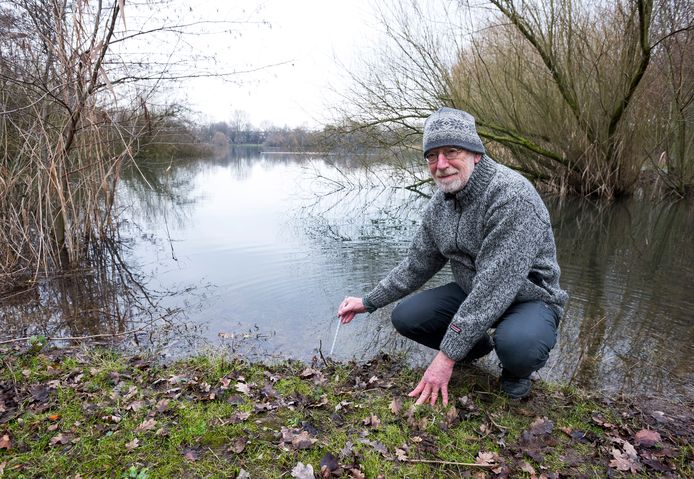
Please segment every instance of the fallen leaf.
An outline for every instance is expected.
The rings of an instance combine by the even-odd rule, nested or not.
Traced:
[[[243,394],[250,395],[250,387],[245,383],[241,382],[237,382],[235,386],[236,391],[243,393]]]
[[[53,415],[49,415],[48,418],[51,421],[58,421],[60,419],[60,415],[59,414],[55,414]]]
[[[298,462],[292,470],[291,472],[291,476],[296,479],[314,479],[313,467],[309,464],[304,465],[302,462]]]
[[[612,448],[612,453],[613,459],[610,461],[609,466],[618,470],[623,471],[630,471],[635,474],[639,469],[639,464],[637,463],[625,453],[616,448]]]
[[[353,444],[351,441],[347,441],[342,449],[340,450],[339,455],[342,458],[346,458],[352,455],[353,453]]]
[[[109,422],[116,423],[116,424],[120,422],[122,419],[120,416],[116,415],[109,415],[105,416],[102,416],[102,420]]]
[[[636,433],[635,437],[635,441],[636,445],[647,447],[652,447],[656,444],[662,441],[660,434],[656,431],[644,429]]]
[[[394,398],[391,402],[389,407],[392,413],[398,415],[401,411],[403,406],[403,402],[401,398]]]
[[[459,417],[457,409],[456,409],[455,405],[452,405],[448,410],[446,413],[445,418],[445,422],[447,426],[452,426],[456,424],[459,419]]]
[[[475,460],[475,464],[486,465],[496,465],[499,459],[497,454],[493,452],[482,452],[480,451],[477,456]]]
[[[194,448],[187,447],[185,448],[184,448],[182,453],[184,458],[191,462],[195,462],[195,461],[199,460],[200,454],[200,452]]]
[[[243,411],[238,411],[232,416],[231,421],[232,424],[237,424],[245,421],[250,417],[251,413]]]
[[[11,440],[9,434],[4,434],[0,439],[0,449],[4,449],[9,451],[11,448]]]
[[[134,401],[127,406],[125,410],[130,410],[136,412],[142,409],[145,405],[145,401],[141,400],[136,400],[138,401]]]
[[[539,417],[531,424],[530,433],[535,436],[539,436],[551,433],[553,429],[554,425],[553,421],[547,419],[547,417],[539,418]]]
[[[362,424],[365,426],[375,428],[380,426],[381,422],[379,418],[375,415],[371,414],[370,416],[362,420]]]
[[[537,477],[535,469],[528,463],[524,461],[521,466],[520,469],[525,472],[526,472],[530,475],[531,479],[537,479]]]
[[[360,442],[367,445],[371,447],[382,455],[384,456],[388,456],[388,452],[387,448],[384,444],[379,441],[373,441],[366,439],[360,439],[359,442]]]
[[[246,446],[246,442],[245,438],[240,437],[235,439],[227,449],[229,452],[233,452],[237,454],[240,454],[244,450]]]
[[[354,479],[365,479],[365,476],[363,472],[358,469],[354,468],[353,468],[349,470],[351,477]]]
[[[52,445],[60,444],[63,445],[68,444],[70,440],[69,436],[62,433],[59,433],[59,434],[50,439],[49,443]]]
[[[169,404],[169,400],[167,399],[160,399],[156,404],[155,409],[160,413],[162,413],[168,409]]]
[[[307,431],[302,431],[293,437],[291,441],[292,446],[297,449],[307,449],[312,447],[317,440],[311,437]]]
[[[408,459],[406,451],[402,449],[398,448],[396,448],[395,451],[395,453],[397,460],[401,461],[405,461]]]
[[[312,368],[305,368],[299,375],[299,377],[303,379],[307,379],[319,374],[321,372],[317,370]]]
[[[125,444],[125,448],[129,451],[132,451],[139,446],[139,440],[136,438],[131,441]]]
[[[236,479],[251,479],[251,477],[249,473],[243,469],[241,469]]]
[[[380,379],[376,376],[372,376],[368,381],[369,386],[370,385],[378,381]]]
[[[139,432],[152,430],[155,429],[157,421],[154,419],[145,419],[135,430],[135,432]]]
[[[339,467],[338,459],[334,455],[329,452],[327,452],[323,457],[320,462],[321,472],[325,466],[329,472],[336,471]]]

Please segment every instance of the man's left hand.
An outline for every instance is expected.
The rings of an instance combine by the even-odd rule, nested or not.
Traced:
[[[420,405],[428,400],[433,407],[437,400],[440,391],[444,406],[448,404],[448,392],[447,388],[451,377],[455,361],[449,358],[444,353],[439,352],[425,372],[422,378],[416,388],[407,395],[411,397],[419,396],[415,404]]]

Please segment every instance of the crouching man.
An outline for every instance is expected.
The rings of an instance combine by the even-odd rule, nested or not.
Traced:
[[[455,281],[440,287],[424,290],[402,300],[392,312],[392,323],[400,334],[439,351],[410,395],[418,398],[416,402],[435,404],[440,392],[444,405],[448,402],[448,385],[455,362],[480,358],[495,349],[502,365],[500,384],[504,392],[513,399],[520,399],[530,394],[530,374],[544,366],[556,341],[556,332],[568,294],[559,286],[560,269],[557,263],[554,238],[547,209],[536,190],[524,177],[488,157],[476,130],[474,118],[466,112],[450,108],[441,108],[426,119],[423,138],[424,157],[438,189],[425,208],[421,226],[414,238],[407,256],[371,291],[362,298],[346,297],[339,307],[338,314],[343,324],[349,323],[358,313],[370,312],[403,298],[417,290],[446,264],[450,264]],[[495,327],[494,339],[487,333]]]

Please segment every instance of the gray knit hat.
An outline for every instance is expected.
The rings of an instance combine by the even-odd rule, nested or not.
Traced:
[[[484,154],[485,149],[476,131],[475,120],[473,116],[464,111],[446,107],[442,107],[427,118],[424,126],[423,145],[424,157],[432,149],[447,146],[453,146],[463,148],[469,151]]]

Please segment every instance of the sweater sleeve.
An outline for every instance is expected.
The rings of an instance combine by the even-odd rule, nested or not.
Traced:
[[[503,313],[513,301],[529,273],[540,244],[549,227],[548,218],[543,216],[544,209],[534,199],[521,196],[513,196],[502,204],[491,208],[485,222],[483,239],[475,261],[476,272],[470,292],[456,313],[440,345],[440,350],[456,361],[464,358],[472,347]]]
[[[430,278],[444,266],[447,260],[439,251],[431,234],[428,223],[430,216],[425,214],[422,224],[412,242],[407,256],[370,292],[365,297],[374,308],[380,308],[400,299],[424,285]]]

